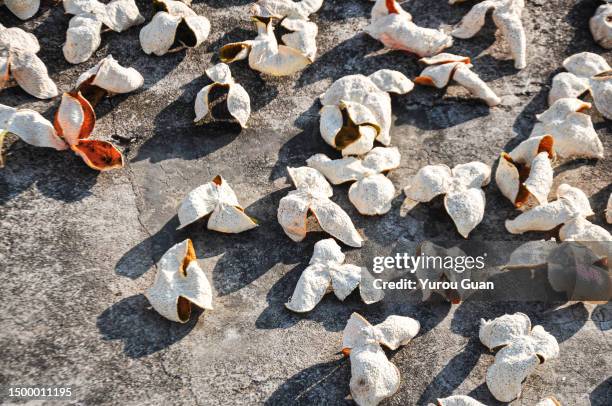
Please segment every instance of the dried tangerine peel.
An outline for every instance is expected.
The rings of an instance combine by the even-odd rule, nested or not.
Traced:
[[[612,224],[612,193],[609,198],[607,203],[607,207],[605,212],[606,218],[607,223]]]
[[[335,185],[351,181],[355,181],[349,189],[349,199],[362,215],[378,215],[387,213],[391,208],[391,202],[395,195],[395,188],[392,182],[382,173],[397,168],[400,164],[400,153],[396,147],[375,147],[362,159],[351,157],[346,157],[341,159],[333,160],[323,154],[317,154],[311,157],[307,161],[308,166],[316,169],[324,175],[331,183]]]
[[[285,18],[307,20],[310,15],[318,11],[321,7],[323,3],[323,0],[303,0],[299,1],[289,0],[259,0],[252,6],[251,11],[252,15],[266,17]]]
[[[591,93],[596,107],[601,114],[608,119],[612,119],[612,69],[608,63],[602,56],[588,52],[583,52],[572,55],[564,60],[563,66],[568,72],[561,72],[554,77],[548,99],[549,105],[553,105],[558,100],[564,98],[577,98],[587,92]]]
[[[385,69],[380,70],[369,76],[359,74],[346,76],[335,81],[320,98],[323,107],[320,112],[320,129],[322,137],[329,145],[341,151],[343,155],[362,155],[371,150],[376,140],[387,147],[391,141],[390,131],[392,118],[391,111],[391,100],[389,93],[405,94],[413,90],[414,84],[400,72]]]
[[[77,80],[75,88],[83,94],[91,92],[93,88],[103,90],[105,95],[123,94],[134,91],[141,87],[144,83],[144,78],[136,69],[123,67],[110,54],[97,64],[79,76]]]
[[[315,243],[314,252],[309,265],[303,272],[297,284],[289,302],[285,304],[288,309],[300,313],[311,311],[318,304],[325,294],[333,291],[338,299],[342,301],[359,285],[362,299],[365,303],[369,304],[382,299],[382,294],[375,298],[371,297],[367,288],[361,288],[361,277],[366,270],[357,266],[344,263],[345,257],[335,239],[329,238]]]
[[[353,312],[343,332],[342,352],[350,350],[351,371],[350,388],[353,399],[359,406],[373,406],[397,392],[400,382],[400,373],[396,366],[390,362],[381,347],[383,345],[393,350],[407,344],[417,335],[420,328],[419,322],[409,317],[391,315],[383,322],[374,326],[359,314]]]
[[[457,165],[452,170],[445,165],[429,165],[420,169],[412,179],[410,184],[405,187],[404,192],[406,196],[404,207],[414,207],[415,204],[428,202],[438,195],[445,194],[444,204],[447,212],[453,220],[459,232],[464,238],[468,238],[470,232],[481,222],[484,215],[485,201],[485,195],[481,188],[489,184],[491,171],[489,166],[480,162],[469,162],[471,163]]]
[[[212,116],[212,109],[209,100],[209,96],[212,89],[216,86],[222,86],[228,89],[226,101],[227,108],[231,116],[245,129],[251,111],[250,98],[244,87],[234,81],[229,66],[224,63],[220,63],[206,70],[206,74],[213,82],[213,84],[206,86],[200,90],[196,96],[195,104],[194,108],[196,117],[193,121],[198,122],[207,119],[219,119]]]
[[[36,54],[41,49],[37,39],[34,35],[15,27],[7,28],[0,24],[0,91],[7,86],[11,76],[23,90],[35,97],[41,99],[46,99],[54,97],[58,95],[58,90],[56,85],[50,78],[45,64],[40,60]]]
[[[386,48],[411,52],[421,57],[436,55],[446,48],[452,46],[452,37],[440,30],[421,27],[413,23],[411,15],[402,9],[400,5],[394,0],[377,0],[372,10],[370,23],[365,29],[366,33],[383,43]]]
[[[195,48],[199,46],[208,38],[210,31],[210,22],[206,17],[198,15],[186,4],[182,2],[170,0],[156,0],[155,5],[157,11],[150,22],[141,29],[139,36],[141,47],[146,54],[154,54],[158,56],[184,48]]]
[[[489,321],[482,318],[479,333],[480,341],[491,350],[498,350],[495,356],[495,363],[487,370],[486,381],[488,388],[496,399],[503,402],[509,402],[520,396],[523,381],[533,372],[538,365],[549,359],[557,358],[559,354],[559,347],[556,339],[540,326],[531,327],[529,317],[521,313],[516,313],[512,315],[505,315]]]
[[[290,31],[297,30],[283,36],[291,44],[297,48],[283,44],[279,44],[276,38],[274,23],[277,19],[269,17],[254,16],[253,20],[257,28],[258,34],[253,40],[227,44],[220,49],[220,58],[222,62],[229,63],[248,58],[248,63],[251,69],[273,76],[289,76],[301,71],[312,63],[316,50],[315,38],[318,31],[316,24],[306,21],[289,21],[283,20],[282,24]]]
[[[53,148],[57,150],[63,150],[69,147],[60,137],[58,137],[52,124],[36,111],[25,109],[18,109],[0,104],[0,133],[5,132],[14,134],[28,144],[40,147],[46,147]]]
[[[551,161],[554,156],[553,137],[548,135],[541,138],[538,149],[538,153],[530,162],[520,161],[514,161],[509,154],[502,153],[496,172],[496,182],[502,194],[510,200],[518,208],[523,210],[546,202],[553,183],[553,170]]]
[[[164,317],[174,322],[185,323],[190,320],[192,305],[208,310],[212,310],[212,288],[205,274],[199,266],[191,240],[187,239],[169,249],[162,257],[157,265],[157,274],[153,286],[146,290],[145,295],[155,310]]]
[[[481,30],[485,23],[485,18],[488,11],[493,9],[493,20],[495,24],[500,30],[509,46],[516,69],[522,69],[526,67],[527,63],[527,43],[525,31],[521,20],[521,16],[524,8],[524,0],[485,0],[475,5],[464,17],[451,33],[454,37],[463,39],[472,38]]]
[[[22,20],[26,20],[34,16],[38,11],[40,7],[40,0],[4,0],[0,5],[3,3],[15,16]]]
[[[238,201],[236,194],[227,182],[220,176],[216,176],[212,181],[198,187],[193,190],[188,194],[179,207],[178,214],[180,224],[179,229],[197,221],[206,216],[210,215],[207,225],[207,229],[225,233],[238,233],[252,229],[257,227],[257,223],[250,217],[244,213],[244,210]]]
[[[418,84],[430,86],[434,86],[440,89],[446,87],[452,79],[465,88],[476,97],[483,100],[490,106],[495,106],[499,104],[501,100],[478,75],[471,71],[471,67],[470,58],[447,53],[443,53],[430,58],[423,58],[419,61],[428,65],[414,81]]]
[[[94,130],[96,119],[94,111],[90,103],[78,92],[64,93],[53,124],[58,136],[64,140],[76,154],[80,156],[89,167],[96,170],[104,171],[123,167],[124,163],[123,157],[120,151],[112,144],[106,141],[88,139]]]
[[[595,158],[600,159],[604,157],[604,150],[603,145],[594,128],[590,116],[582,112],[590,107],[590,104],[575,98],[564,98],[558,100],[544,112],[535,116],[538,120],[534,127],[530,136],[513,150],[509,154],[512,159],[519,162],[531,162],[540,151],[541,144],[545,137],[552,136],[555,157],[561,159],[584,158]]]
[[[116,32],[121,32],[144,22],[144,18],[140,13],[134,0],[114,0],[107,4],[102,3],[96,0],[64,0],[63,3],[66,13],[74,15],[70,20],[63,49],[65,59],[72,64],[82,63],[89,59],[101,44],[101,33],[103,25]]]
[[[294,168],[288,167],[289,176],[296,189],[292,191],[280,201],[276,218],[286,234],[294,241],[298,242],[303,240],[307,233],[307,217],[309,213],[313,214],[323,230],[347,245],[354,247],[362,247],[363,239],[356,229],[347,213],[338,205],[329,199],[334,194],[331,187],[322,174],[313,168],[306,167]]]
[[[608,49],[612,49],[612,4],[608,1],[606,4],[600,5],[589,22],[589,26],[594,39],[601,47]]]
[[[437,399],[438,406],[487,406],[482,403],[468,396],[462,395],[455,395],[445,398]]]

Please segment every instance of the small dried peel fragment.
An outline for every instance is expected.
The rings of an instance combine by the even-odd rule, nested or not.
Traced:
[[[472,66],[469,58],[447,53],[443,53],[431,58],[423,58],[419,61],[428,65],[414,81],[415,83],[423,85],[434,86],[440,89],[446,87],[452,79],[464,87],[476,97],[482,99],[490,106],[496,106],[502,101],[475,73],[470,70]]]
[[[157,265],[158,271],[153,286],[146,290],[145,295],[155,310],[164,317],[174,322],[185,323],[191,318],[192,305],[207,310],[212,310],[212,288],[205,274],[199,266],[191,239],[187,239],[175,245],[164,254]]]
[[[34,16],[38,11],[40,7],[40,0],[4,0],[2,3],[0,0],[0,5],[3,3],[13,14],[22,20],[28,19]]]
[[[548,99],[549,105],[553,105],[558,100],[564,98],[577,98],[587,92],[591,93],[596,107],[601,114],[608,119],[612,119],[612,69],[602,56],[588,52],[583,52],[572,55],[564,60],[563,65],[568,72],[563,72],[558,74],[554,77]]]
[[[36,146],[53,148],[57,150],[64,150],[69,147],[56,133],[52,124],[37,112],[32,110],[24,109],[18,109],[0,104],[0,133],[6,132],[14,134],[27,143]]]
[[[317,241],[314,247],[314,251],[308,267],[303,271],[290,300],[285,306],[290,310],[301,313],[311,311],[321,300],[325,294],[333,291],[338,299],[342,301],[359,285],[361,298],[367,305],[381,300],[383,292],[379,290],[373,292],[370,288],[361,284],[362,275],[368,271],[364,268],[344,263],[345,257],[340,247],[333,238]]]
[[[401,8],[396,0],[377,0],[372,10],[370,23],[365,29],[366,33],[383,43],[386,48],[411,52],[421,57],[435,55],[439,53],[444,49],[452,46],[453,38],[440,30],[421,27],[412,22],[412,16]]]
[[[321,7],[323,3],[323,0],[302,0],[298,1],[290,0],[259,0],[251,8],[252,15],[264,17],[275,17],[280,19],[287,17],[291,19],[298,19],[307,20],[310,15],[318,11]]]
[[[592,223],[583,217],[579,216],[569,221],[565,222],[559,231],[559,237],[561,241],[574,241],[582,245],[587,247],[600,258],[608,258],[611,256],[612,236],[605,228]]]
[[[80,156],[89,167],[96,170],[104,171],[123,167],[123,157],[120,151],[112,144],[106,141],[88,139],[94,129],[96,120],[95,113],[90,103],[79,93],[79,92],[63,93],[61,104],[55,116],[54,127],[57,133],[70,147],[76,154]]]
[[[595,41],[604,48],[608,49],[612,49],[612,4],[609,2],[597,8],[596,12],[589,22],[591,32]]]
[[[538,402],[535,406],[561,406],[561,404],[555,397],[551,396],[548,397],[543,399]]]
[[[508,44],[517,69],[522,69],[526,67],[526,48],[527,48],[525,31],[521,19],[522,12],[524,8],[524,0],[485,0],[475,5],[452,32],[452,36],[464,39],[471,38],[479,32],[484,25],[487,12],[493,8],[493,19],[496,26],[500,29]]]
[[[375,140],[386,146],[390,145],[391,139],[390,132],[392,119],[391,110],[391,100],[389,93],[405,94],[413,90],[414,84],[400,72],[382,69],[367,77],[359,74],[346,76],[335,81],[320,98],[323,107],[320,112],[320,129],[322,137],[328,144],[341,151],[343,155],[362,155],[371,150]]]
[[[276,37],[274,23],[278,20],[273,17],[264,17],[254,16],[253,20],[257,28],[258,36],[252,40],[227,44],[220,49],[220,58],[222,62],[229,63],[240,60],[247,59],[251,69],[273,76],[289,76],[301,71],[313,62],[317,47],[312,48],[318,31],[316,24],[307,21],[286,19],[282,20],[281,26],[292,32],[284,35],[282,39],[287,39],[287,43],[280,44]]]
[[[480,341],[492,351],[499,350],[495,356],[495,363],[488,369],[486,379],[487,386],[496,399],[503,402],[509,402],[515,399],[520,395],[523,381],[533,372],[538,365],[549,359],[557,358],[559,354],[559,348],[556,338],[544,330],[542,326],[536,326],[532,329],[529,317],[522,313],[516,313],[512,315],[505,315],[489,321],[482,318],[479,333]]]
[[[391,208],[391,202],[395,195],[395,188],[392,182],[382,173],[397,168],[400,164],[400,153],[396,147],[378,147],[373,149],[362,159],[350,157],[332,160],[324,154],[317,154],[311,157],[307,161],[308,166],[316,169],[324,175],[332,184],[336,185],[351,181],[356,181],[349,189],[349,199],[362,215],[379,215],[387,213]]]
[[[445,398],[437,399],[438,406],[487,406],[482,403],[468,396],[462,395],[455,395]]]
[[[216,88],[223,89],[226,93],[226,97],[225,101],[229,114],[245,129],[251,111],[250,98],[244,87],[234,81],[229,66],[224,63],[220,63],[206,70],[206,75],[214,82],[200,90],[196,96],[195,105],[195,123],[207,119],[224,121],[224,117],[215,117],[209,98],[211,91]]]
[[[418,203],[428,202],[440,194],[445,194],[444,203],[447,212],[453,220],[459,232],[464,238],[468,238],[469,233],[481,222],[484,215],[485,201],[485,195],[481,188],[489,184],[491,171],[490,167],[480,162],[469,162],[471,163],[457,165],[451,170],[447,165],[429,165],[421,168],[413,178],[410,184],[405,187],[404,192],[406,196],[403,206],[412,208]]]
[[[353,400],[360,406],[374,406],[397,392],[400,382],[400,373],[396,366],[389,361],[381,345],[393,350],[409,343],[418,333],[420,329],[420,324],[417,320],[407,317],[391,315],[383,322],[374,326],[370,324],[367,320],[357,313],[353,313],[348,321],[343,333],[343,341],[342,346],[343,352],[350,350],[351,372],[350,389]]]
[[[528,211],[524,212],[513,220],[506,220],[505,226],[508,231],[513,234],[521,234],[528,231],[546,231],[551,230],[559,225],[564,224],[578,217],[587,217],[594,214],[592,210],[587,196],[579,189],[566,184],[561,184],[558,188],[556,194],[558,200],[537,206]]]
[[[277,215],[278,221],[287,235],[296,242],[302,241],[307,235],[307,217],[309,213],[313,214],[323,230],[347,245],[354,247],[362,247],[363,239],[356,229],[347,213],[339,206],[329,199],[333,194],[332,188],[321,173],[312,168],[306,167],[295,168],[287,167],[289,176],[296,189],[280,200]]]
[[[116,32],[121,32],[144,22],[144,18],[140,13],[134,0],[114,0],[107,4],[102,3],[96,0],[64,0],[63,3],[66,13],[75,15],[70,20],[63,51],[66,60],[73,64],[81,63],[89,59],[101,44],[101,31],[103,25]]]
[[[551,161],[554,157],[553,137],[549,135],[545,135],[540,141],[538,153],[529,163],[523,160],[517,161],[513,160],[511,156],[505,152],[501,155],[496,172],[496,182],[503,195],[513,202],[516,207],[522,210],[541,204],[546,203],[553,181],[553,170]]]
[[[606,219],[607,223],[612,224],[612,194],[611,194],[608,200],[606,211]]]
[[[554,145],[554,155],[559,159],[582,158],[595,158],[600,159],[604,157],[604,148],[593,126],[590,116],[581,112],[590,108],[590,104],[574,98],[564,98],[558,100],[545,112],[536,116],[538,120],[534,127],[530,136],[509,153],[510,157],[517,162],[531,162],[539,152],[540,146],[545,137],[552,136]]]
[[[216,176],[212,181],[198,187],[191,191],[183,201],[178,211],[178,215],[180,224],[179,229],[184,227],[210,214],[207,225],[208,229],[225,233],[239,233],[257,227],[257,225],[253,219],[245,214],[243,209],[239,203],[235,193],[227,182],[220,176]]]
[[[33,35],[15,27],[7,28],[0,24],[0,91],[7,86],[11,76],[23,90],[35,97],[41,99],[46,99],[54,97],[58,95],[58,90],[56,85],[49,77],[47,68],[41,60],[36,55],[40,48],[37,38]]]

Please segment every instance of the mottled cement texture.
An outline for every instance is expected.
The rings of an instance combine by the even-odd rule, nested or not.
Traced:
[[[253,111],[249,129],[241,132],[222,126],[205,128],[192,125],[194,96],[206,81],[204,74],[222,44],[251,37],[247,0],[194,0],[194,9],[212,20],[212,35],[201,48],[157,57],[144,55],[138,43],[139,26],[121,34],[107,32],[94,58],[78,66],[68,65],[61,52],[69,16],[48,0],[35,18],[22,23],[1,7],[0,23],[36,33],[43,48],[40,54],[61,91],[69,90],[79,74],[110,53],[124,65],[136,67],[145,77],[145,86],[134,94],[107,99],[97,107],[96,137],[115,141],[128,156],[125,169],[100,174],[88,169],[75,155],[32,147],[10,136],[6,143],[6,167],[0,171],[0,384],[70,384],[76,387],[76,401],[81,404],[189,404],[212,405],[253,404],[341,404],[349,402],[349,363],[339,355],[342,328],[353,310],[377,323],[393,312],[418,318],[424,329],[412,343],[389,355],[402,373],[401,389],[386,405],[421,405],[452,394],[469,394],[488,404],[495,405],[483,380],[493,358],[476,339],[479,319],[522,310],[558,338],[562,356],[542,366],[525,383],[522,398],[512,404],[531,405],[544,396],[554,395],[565,405],[612,405],[612,310],[609,305],[507,305],[472,302],[457,306],[439,303],[420,305],[382,303],[365,307],[354,294],[343,303],[328,295],[313,312],[299,317],[283,307],[311,254],[313,245],[322,235],[316,232],[299,244],[286,238],[276,220],[277,202],[290,188],[285,177],[287,165],[300,166],[315,152],[335,154],[318,135],[318,96],[336,79],[350,73],[371,73],[381,68],[393,68],[413,78],[421,71],[415,57],[398,52],[382,53],[380,44],[362,33],[372,4],[365,0],[327,0],[314,19],[319,25],[319,57],[315,64],[293,78],[264,79],[241,62],[232,65],[233,74],[252,96]],[[579,51],[604,52],[591,39],[587,21],[598,5],[598,1],[527,0],[523,19],[529,40],[529,66],[518,73],[490,18],[481,33],[471,40],[456,40],[451,52],[472,56],[475,70],[503,99],[503,106],[489,109],[455,86],[443,92],[423,87],[393,100],[394,123],[393,142],[402,152],[402,166],[389,176],[399,189],[419,167],[431,163],[457,164],[477,159],[492,165],[501,150],[515,145],[530,133],[536,113],[543,111],[551,79],[565,57]],[[155,277],[154,264],[167,248],[190,236],[215,290],[214,308],[183,326],[166,321],[151,309],[142,293]],[[219,173],[229,181],[249,212],[262,222],[258,229],[238,235],[221,235],[197,225],[177,232],[177,207],[185,193]],[[346,198],[347,187],[337,187],[334,199],[346,209],[366,238],[370,253],[399,241],[459,237],[440,203],[419,206],[406,218],[399,217],[400,195],[388,215],[376,218],[360,217]],[[603,225],[603,210],[610,192],[612,137],[609,124],[593,111],[593,119],[606,148],[606,159],[597,162],[582,160],[557,168],[555,182],[578,185],[590,196],[597,224]],[[539,232],[513,237],[504,230],[504,220],[517,214],[492,183],[487,189],[486,219],[471,234],[472,240],[528,240],[548,236]],[[446,28],[460,20],[474,2],[451,6],[444,0],[410,0],[404,4],[419,25]],[[37,109],[50,119],[60,100],[37,101],[16,87],[0,92],[0,103]],[[360,264],[362,258],[359,250],[348,250],[348,262]],[[137,2],[147,19],[153,14],[149,0]],[[3,392],[0,402],[9,402]]]

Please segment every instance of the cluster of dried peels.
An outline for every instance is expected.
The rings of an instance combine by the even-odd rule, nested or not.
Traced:
[[[419,27],[395,0],[374,0],[370,23],[364,31],[390,49],[415,53],[426,67],[413,82],[398,71],[383,69],[370,75],[354,74],[337,79],[320,97],[320,132],[323,139],[343,156],[336,159],[316,153],[302,167],[286,169],[295,188],[280,200],[276,219],[290,239],[301,242],[307,234],[311,214],[322,230],[334,237],[318,241],[308,267],[303,272],[286,307],[300,313],[311,311],[331,291],[342,301],[359,286],[360,297],[367,305],[383,300],[383,292],[373,287],[373,278],[365,267],[348,264],[337,240],[351,247],[363,247],[364,239],[345,210],[331,200],[334,185],[352,182],[347,197],[361,215],[383,215],[389,212],[397,190],[386,174],[401,165],[400,151],[391,145],[392,109],[390,92],[401,96],[413,90],[415,84],[445,88],[452,80],[493,108],[502,101],[472,69],[470,57],[441,52],[453,45],[453,38],[471,38],[484,26],[486,13],[493,8],[493,20],[507,42],[517,70],[527,66],[527,42],[522,22],[523,0],[484,0],[475,5],[449,35],[440,29]],[[511,151],[501,155],[495,176],[499,190],[523,213],[505,224],[510,234],[550,230],[560,225],[560,241],[578,241],[593,252],[595,261],[607,258],[610,232],[586,220],[594,214],[587,196],[580,190],[564,183],[557,188],[556,200],[548,202],[555,166],[574,158],[604,158],[603,146],[586,111],[592,105],[578,98],[589,93],[599,113],[612,120],[612,70],[603,57],[587,52],[568,57],[562,64],[567,71],[554,76],[549,97],[550,108],[538,116],[530,137]],[[323,0],[258,0],[250,10],[258,33],[254,39],[225,45],[219,50],[222,62],[205,70],[212,83],[199,90],[195,102],[195,122],[234,121],[245,129],[251,112],[249,93],[235,81],[227,64],[247,58],[249,67],[266,75],[285,76],[301,71],[316,60],[318,26],[308,18],[322,7]],[[79,77],[73,90],[63,94],[53,124],[34,111],[0,105],[0,134],[12,133],[31,145],[74,151],[93,169],[107,170],[123,166],[123,155],[111,143],[89,138],[95,128],[95,105],[103,98],[141,88],[145,80],[135,69],[123,67],[109,55]],[[351,358],[350,394],[359,405],[375,405],[399,390],[400,371],[389,361],[381,346],[394,350],[409,343],[420,331],[418,320],[392,315],[376,326],[354,312],[343,331],[342,352]],[[479,340],[497,355],[486,376],[486,384],[495,398],[506,403],[519,397],[523,382],[542,362],[559,356],[557,340],[521,312],[481,322]],[[443,194],[445,208],[464,239],[483,221],[486,200],[482,188],[490,184],[491,167],[479,161],[449,167],[443,164],[423,166],[404,187],[403,212]],[[168,320],[184,323],[190,319],[193,306],[212,310],[213,294],[211,285],[199,264],[190,238],[170,248],[158,262],[155,283],[145,293],[153,308]],[[67,62],[76,63],[87,61],[100,46],[103,25],[118,33],[145,22],[133,0],[63,0],[63,7],[71,17],[63,50]],[[210,21],[191,10],[190,1],[154,0],[155,16],[139,32],[142,51],[159,56],[185,48],[199,47],[210,33]],[[245,213],[234,191],[220,175],[189,192],[177,210],[181,228],[206,219],[207,229],[225,233],[240,233],[257,227],[257,222]],[[53,98],[59,93],[37,53],[40,48],[36,37],[18,28],[0,27],[0,90],[13,78],[25,91],[38,98]],[[612,47],[611,4],[602,5],[589,23],[595,40],[606,48]],[[22,20],[36,14],[41,2],[4,0],[4,5]],[[526,256],[527,248],[515,252],[509,266],[532,266],[550,262],[550,250],[536,258]],[[459,395],[437,400],[442,406],[477,406],[483,404],[467,396]],[[442,269],[417,269],[417,274],[432,280],[453,279],[453,275]],[[419,246],[419,253],[434,254],[446,249],[427,242]],[[562,279],[549,271],[552,284],[564,290]],[[551,397],[542,400],[537,406],[560,405]],[[612,195],[607,206],[607,222],[612,223]],[[449,301],[464,300],[466,291],[453,298],[442,292]],[[426,290],[422,295],[425,301],[434,291]],[[277,38],[277,28],[287,32]],[[451,5],[464,0],[449,0]]]

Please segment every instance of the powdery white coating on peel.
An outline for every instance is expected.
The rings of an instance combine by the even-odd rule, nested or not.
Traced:
[[[612,4],[608,3],[599,6],[594,15],[589,22],[589,26],[594,39],[598,44],[607,49],[612,49]]]
[[[227,98],[227,106],[229,112],[243,128],[246,128],[246,124],[251,113],[250,98],[245,89],[234,81],[229,66],[224,63],[220,63],[206,70],[206,74],[215,83],[229,87]],[[210,112],[208,97],[213,85],[209,85],[201,89],[196,96],[195,104],[194,108],[196,117],[193,121],[197,122],[206,118]]]
[[[307,231],[307,216],[309,212],[313,214],[324,231],[346,244],[353,247],[362,247],[363,239],[356,229],[347,213],[339,206],[329,199],[333,194],[332,188],[322,175],[317,170],[308,167],[292,168],[288,167],[289,176],[297,189],[292,191],[280,201],[277,214],[277,219],[285,232],[293,241],[301,241],[305,238]]]
[[[551,396],[550,396],[539,401],[535,406],[561,406],[561,403],[555,398]]]
[[[395,147],[378,147],[373,149],[362,159],[351,157],[333,160],[322,154],[316,154],[307,160],[307,165],[318,170],[333,184],[339,184],[351,181],[357,181],[349,188],[349,199],[362,215],[377,215],[387,213],[390,209],[392,200],[395,195],[395,189],[391,181],[381,173],[398,167],[400,163],[400,158],[399,150]]]
[[[0,24],[0,92],[4,87],[11,76],[23,90],[35,97],[42,99],[47,99],[57,96],[58,92],[56,85],[50,78],[46,67],[36,54],[40,49],[39,44],[35,36],[18,28],[6,28]]]
[[[373,326],[359,314],[353,312],[343,332],[342,349],[350,349],[351,371],[350,390],[354,401],[361,406],[376,405],[386,398],[391,396],[398,390],[400,381],[399,370],[387,358],[380,345],[384,345],[391,349],[396,349],[406,344],[417,335],[420,328],[420,323],[412,318],[392,315],[388,317],[383,323]]]
[[[588,248],[602,259],[610,256],[610,248],[612,245],[612,235],[604,228],[592,223],[583,217],[575,217],[570,221],[566,222],[559,231],[559,237],[561,241],[575,241]]]
[[[326,293],[333,291],[338,299],[343,300],[360,284],[362,274],[368,270],[354,265],[344,264],[344,255],[334,239],[321,240],[315,244],[314,252],[309,265],[303,272],[297,284],[290,300],[285,306],[290,310],[301,313],[311,311],[320,301]],[[362,295],[362,300],[368,304],[373,303],[370,297]],[[383,298],[381,292],[374,302]]]
[[[22,20],[26,20],[34,16],[38,11],[40,7],[40,0],[4,0],[4,5],[16,16]],[[2,3],[0,1],[0,6]]]
[[[153,286],[145,291],[145,295],[155,310],[166,318],[172,321],[184,323],[189,320],[189,313],[186,319],[180,317],[178,306],[179,296],[203,309],[212,310],[212,288],[205,274],[199,266],[196,258],[192,258],[184,268],[184,263],[189,255],[194,255],[191,240],[187,239],[169,249],[161,258],[157,266],[158,271]]]
[[[559,349],[556,339],[540,326],[535,326],[532,330],[530,320],[525,314],[516,313],[512,315],[505,315],[490,321],[482,319],[479,334],[480,341],[491,350],[501,348],[496,354],[494,363],[487,371],[486,384],[493,395],[498,401],[509,402],[520,396],[523,381],[533,372],[538,365],[546,360],[558,357]]]
[[[258,0],[252,7],[251,11],[253,15],[264,17],[274,17],[279,18],[287,17],[291,19],[298,19],[307,20],[310,15],[318,11],[323,4],[323,0],[303,0],[299,1],[291,0]]]
[[[590,52],[583,52],[572,55],[564,60],[563,65],[568,72],[563,72],[558,74],[554,77],[548,100],[551,105],[561,98],[571,97],[576,98],[589,90],[592,95],[595,105],[602,115],[608,119],[612,119],[612,69],[605,59],[601,56]]]
[[[517,69],[522,69],[526,67],[526,52],[527,44],[525,32],[521,19],[522,12],[524,8],[524,0],[485,0],[475,5],[463,18],[456,28],[453,30],[452,35],[458,38],[471,38],[479,32],[484,25],[487,12],[493,8],[493,19],[495,24],[500,30],[508,44]]]
[[[81,63],[87,61],[99,47],[101,43],[101,34],[102,24],[93,14],[82,14],[70,18],[68,29],[66,33],[66,40],[62,48],[65,59],[70,63],[75,64]]]
[[[336,143],[336,136],[342,130],[343,122],[341,110],[345,110],[352,121],[359,126],[360,138],[342,149],[343,155],[359,155],[367,153],[373,146],[374,138],[385,146],[390,144],[391,113],[391,99],[388,92],[404,94],[412,90],[415,85],[400,72],[385,69],[377,71],[368,77],[359,74],[346,76],[336,80],[320,98],[322,106],[320,128],[323,139],[330,145],[336,148],[340,148]]]
[[[27,143],[36,146],[53,148],[57,150],[64,150],[69,147],[62,139],[58,137],[51,122],[48,121],[37,112],[26,109],[17,109],[0,104],[0,134],[4,131],[14,134]]]
[[[514,219],[510,220],[506,220],[505,226],[508,231],[513,234],[521,234],[528,231],[548,231],[577,217],[587,217],[593,215],[587,196],[579,189],[570,186],[566,184],[561,184],[557,190],[557,200],[535,207],[530,210],[523,213]]]
[[[214,180],[194,189],[188,194],[179,207],[178,213],[180,229],[210,214],[210,218],[208,220],[207,227],[212,230],[227,233],[239,233],[256,227],[257,225],[250,217],[246,215],[239,203],[236,194],[222,177],[218,176]]]
[[[79,76],[75,87],[78,88],[85,82],[93,78],[91,84],[99,87],[112,94],[121,94],[131,92],[141,87],[144,83],[144,79],[140,73],[135,69],[122,67],[110,54],[93,67]]]
[[[431,58],[422,58],[420,62],[430,65],[419,76],[415,81],[424,84],[431,84],[438,88],[444,88],[452,79],[465,88],[476,97],[482,99],[490,106],[496,106],[502,101],[488,86],[485,82],[480,79],[475,73],[470,70],[472,66],[468,58],[461,56],[447,53],[443,53]]]
[[[447,211],[453,220],[459,232],[466,239],[469,234],[481,221],[484,215],[485,197],[481,188],[489,183],[491,172],[490,167],[480,162],[471,162],[466,164],[457,165],[452,170],[444,165],[429,165],[421,168],[404,190],[406,198],[403,206],[412,207],[418,202],[424,203],[429,201],[438,195],[445,194],[444,204]]]

